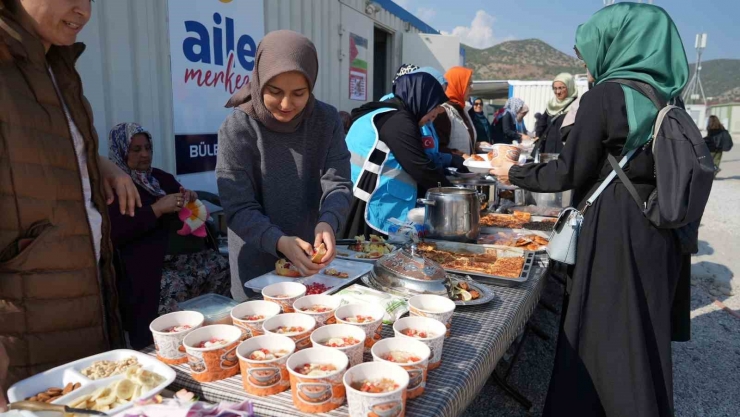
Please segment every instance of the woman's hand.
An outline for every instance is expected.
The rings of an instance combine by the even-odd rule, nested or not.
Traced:
[[[500,166],[492,168],[489,173],[497,178],[501,181],[505,183],[509,183],[509,172],[510,168],[516,164],[512,162],[506,161],[501,164]]]
[[[193,202],[198,199],[198,194],[194,191],[185,189],[184,187],[180,187],[180,193],[181,193],[183,197],[185,202]]]
[[[184,203],[183,195],[178,193],[176,194],[170,194],[163,197],[156,201],[152,206],[153,211],[157,218],[161,217],[164,214],[174,213],[179,211],[182,207]]]
[[[314,247],[317,248],[323,243],[326,245],[327,252],[320,262],[323,264],[328,264],[334,259],[336,252],[335,253],[336,245],[335,234],[333,228],[328,223],[320,222],[315,228],[315,240]]]
[[[313,253],[313,247],[307,242],[295,236],[283,236],[278,240],[277,247],[278,251],[282,253],[299,271],[304,276],[310,276],[319,272],[327,264],[316,264],[312,262],[310,258]]]
[[[521,142],[528,141],[532,139],[528,136],[529,135],[524,134],[521,134]]]
[[[120,210],[122,215],[128,214],[129,216],[133,217],[135,213],[135,207],[142,207],[140,196],[130,176],[123,171],[111,161],[99,156],[99,169],[103,184],[106,198],[106,203],[109,205],[113,203],[115,195],[119,199]]]

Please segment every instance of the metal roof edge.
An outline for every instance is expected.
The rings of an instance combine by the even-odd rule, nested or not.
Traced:
[[[378,4],[390,13],[396,16],[400,19],[409,23],[424,33],[431,34],[439,34],[441,33],[408,11],[391,0],[374,0],[372,1]]]

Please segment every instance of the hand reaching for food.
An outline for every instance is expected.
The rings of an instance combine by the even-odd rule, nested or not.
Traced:
[[[314,247],[317,251],[323,244],[325,248],[325,255],[321,258],[319,263],[326,264],[330,263],[334,258],[336,254],[335,234],[333,228],[328,223],[320,222],[315,226],[315,238]]]
[[[294,236],[283,236],[278,240],[277,247],[278,251],[282,253],[303,276],[312,276],[328,265],[325,263],[313,263],[311,259],[314,255],[314,247],[306,241]]]

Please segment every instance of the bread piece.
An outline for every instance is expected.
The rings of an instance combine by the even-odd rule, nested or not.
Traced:
[[[292,263],[285,259],[279,259],[275,265],[275,271],[277,275],[295,278],[301,277],[300,273],[297,269]]]

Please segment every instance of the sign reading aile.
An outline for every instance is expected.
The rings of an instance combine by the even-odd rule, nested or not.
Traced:
[[[264,21],[263,0],[169,0],[168,5],[171,67],[173,94],[174,127],[176,142],[187,141],[192,146],[201,134],[205,146],[215,147],[215,135],[230,110],[223,107],[231,95],[248,83],[253,70],[257,46],[264,34]],[[216,155],[186,152],[177,152],[178,174],[182,174],[212,170]]]

